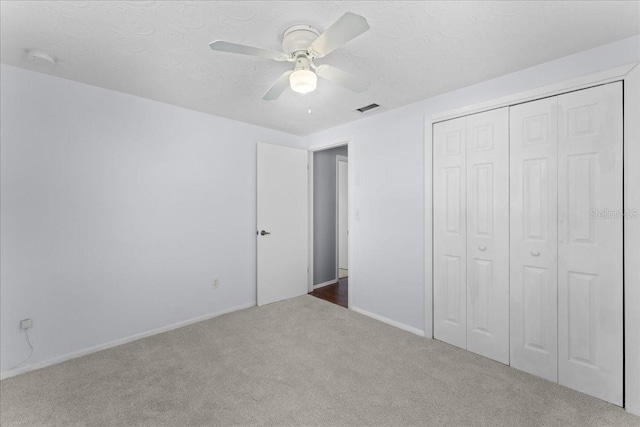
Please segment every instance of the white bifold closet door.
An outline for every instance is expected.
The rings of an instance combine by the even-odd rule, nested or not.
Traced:
[[[512,366],[618,405],[622,405],[623,357],[623,304],[622,153],[622,89],[620,83],[613,83],[511,107],[511,357]]]
[[[510,107],[510,124],[511,190],[510,277],[510,365],[516,368],[552,381],[557,382],[557,169],[557,96]]]
[[[509,193],[508,108],[503,108],[435,124],[433,137],[434,163],[433,175],[434,213],[434,336],[438,339],[504,363],[509,363],[509,228],[508,201]]]
[[[438,123],[433,126],[433,155],[434,241],[434,337],[440,340],[466,349],[467,322],[466,250],[466,117]]]
[[[467,346],[468,350],[503,363],[509,364],[509,115],[508,107],[467,116],[467,204]]]
[[[623,383],[623,251],[623,144],[622,84],[618,82],[558,96],[558,190],[558,383],[618,405],[622,405]]]

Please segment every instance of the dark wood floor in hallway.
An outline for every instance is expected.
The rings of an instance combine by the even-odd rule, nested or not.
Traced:
[[[344,277],[346,278],[342,278],[336,283],[319,288],[310,293],[311,295],[346,308],[348,308],[348,277]]]

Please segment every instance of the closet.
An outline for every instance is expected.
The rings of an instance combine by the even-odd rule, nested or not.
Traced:
[[[623,372],[623,266],[622,83],[616,82],[441,122],[433,124],[433,219],[434,337],[530,373],[622,406]]]

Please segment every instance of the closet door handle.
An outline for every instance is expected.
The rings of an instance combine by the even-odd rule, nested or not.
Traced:
[[[531,255],[535,257],[538,257],[540,254],[540,252],[538,251],[533,250],[535,251],[531,251]]]
[[[484,246],[479,246],[479,250],[482,251],[486,251],[487,248]]]

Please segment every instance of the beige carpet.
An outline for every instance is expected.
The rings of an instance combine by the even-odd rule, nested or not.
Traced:
[[[1,388],[0,424],[4,427],[16,425],[185,426],[194,425],[337,425],[560,426],[640,426],[640,418],[629,415],[617,407],[440,342],[427,340],[310,296],[303,296],[288,301],[241,311],[2,381]]]

